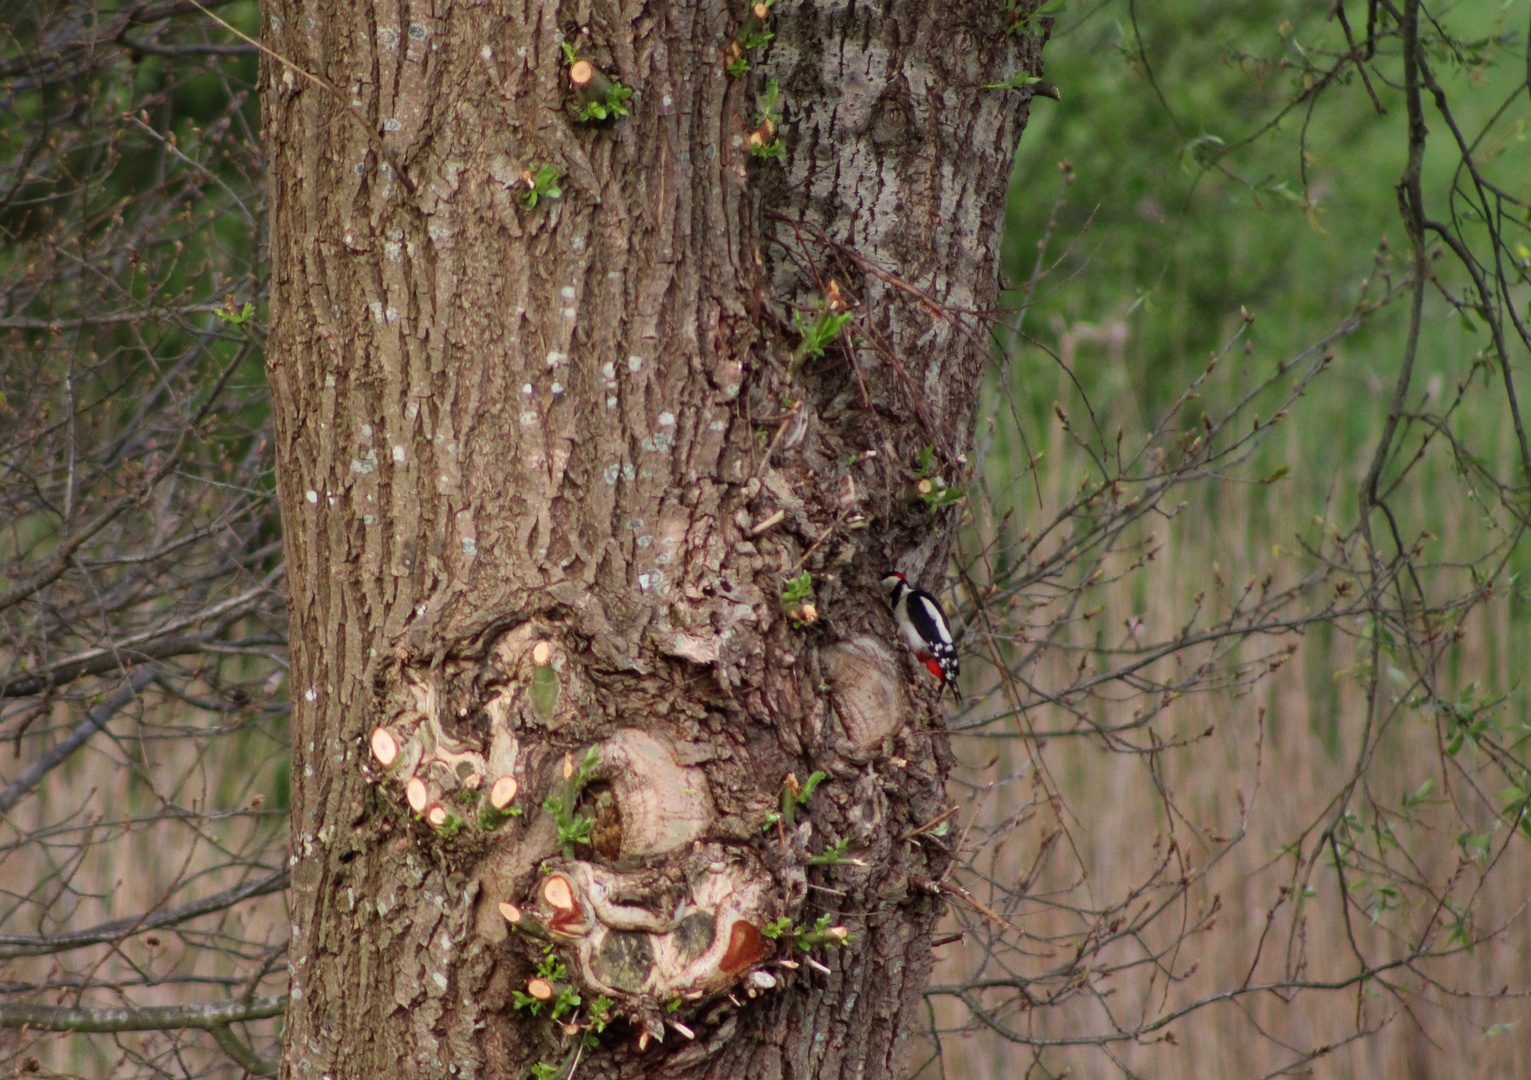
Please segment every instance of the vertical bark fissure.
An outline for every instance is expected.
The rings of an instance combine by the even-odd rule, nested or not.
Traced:
[[[320,0],[267,0],[267,44],[364,103],[393,159],[382,161],[336,99],[268,64],[264,102],[273,169],[273,335],[270,350],[290,572],[295,740],[293,771],[293,988],[284,1076],[517,1075],[560,1052],[556,1026],[510,1007],[537,952],[507,933],[497,903],[536,906],[540,867],[579,878],[664,864],[694,902],[712,873],[734,884],[700,912],[717,922],[829,914],[855,931],[856,946],[824,955],[832,975],[778,972],[788,986],[734,1007],[715,993],[681,1013],[698,1037],[639,1050],[631,1036],[666,1019],[640,1009],[580,1063],[581,1075],[846,1077],[895,1074],[912,1031],[938,905],[909,884],[942,872],[945,850],[897,839],[943,809],[944,750],[928,700],[913,708],[876,581],[889,563],[939,576],[950,522],[902,499],[922,447],[933,446],[943,476],[960,483],[986,347],[976,314],[993,309],[1005,183],[1026,105],[986,86],[1038,68],[1038,38],[1007,35],[1004,11],[975,4],[794,5],[773,15],[775,39],[743,80],[725,75],[723,52],[740,14],[719,3],[431,6]],[[617,760],[630,730],[647,731],[707,795],[694,838],[636,860],[566,859],[539,804],[559,791],[559,761],[596,744]],[[790,304],[812,309],[831,276],[856,300],[856,342],[790,373]],[[581,124],[569,101],[559,37],[637,93],[625,118]],[[782,159],[752,159],[745,142],[766,77],[783,86]],[[830,775],[796,830],[761,830],[787,773]],[[799,631],[780,612],[784,582],[808,569],[825,620]],[[520,782],[520,818],[481,817],[485,791],[501,772]],[[543,164],[559,170],[563,196],[528,207],[521,176]],[[867,866],[806,867],[806,858],[844,839]],[[402,741],[407,762],[383,762],[367,749],[375,727]]]

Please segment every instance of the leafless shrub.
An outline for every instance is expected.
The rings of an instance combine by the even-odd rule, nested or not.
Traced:
[[[64,4],[12,8],[0,52],[0,333],[5,400],[0,416],[0,727],[14,762],[0,796],[5,821],[0,1003],[5,1068],[48,1067],[88,1075],[204,1075],[230,1058],[259,1073],[272,1025],[251,1024],[259,1054],[229,1024],[279,1013],[284,960],[285,622],[259,326],[247,302],[260,300],[261,165],[249,51],[185,4],[122,7]],[[121,1033],[93,1044],[41,1041],[50,1029]]]
[[[1514,375],[1531,342],[1515,307],[1526,285],[1523,206],[1488,174],[1484,136],[1463,136],[1431,68],[1432,57],[1457,46],[1438,28],[1425,34],[1419,4],[1386,4],[1370,38],[1316,65],[1294,107],[1337,85],[1347,70],[1402,88],[1409,115],[1408,166],[1398,188],[1408,251],[1377,251],[1374,272],[1350,316],[1305,352],[1221,378],[1253,316],[1147,431],[1105,425],[1073,390],[1070,354],[1083,337],[1121,351],[1121,334],[1059,327],[1057,422],[1028,471],[978,470],[977,519],[959,558],[970,653],[989,660],[989,696],[956,723],[958,752],[971,759],[961,821],[948,835],[962,866],[944,883],[961,941],[929,991],[934,1039],[928,1075],[1017,1075],[951,1035],[977,1032],[1024,1050],[1031,1075],[1050,1076],[1102,1054],[1122,1075],[1277,1075],[1341,1054],[1355,1072],[1424,1074],[1428,1050],[1524,1068],[1513,1039],[1479,1043],[1513,1027],[1527,987],[1515,959],[1525,935],[1528,819],[1527,725],[1484,680],[1502,642],[1517,640],[1504,590],[1519,597],[1531,464]],[[1410,318],[1380,435],[1358,481],[1333,477],[1330,491],[1355,490],[1311,522],[1291,521],[1270,557],[1246,547],[1255,498],[1287,475],[1254,471],[1255,452],[1322,383],[1344,338],[1385,305],[1407,304]],[[1420,393],[1413,375],[1426,303],[1487,323],[1491,340],[1450,395]],[[1429,101],[1460,160],[1445,222],[1430,219],[1420,173]],[[1332,699],[1333,758],[1293,718],[1308,710],[1315,680]],[[1425,526],[1459,513],[1475,518],[1442,540]],[[997,512],[1002,500],[1030,504],[1024,530]],[[1002,377],[998,408],[1017,415]],[[1027,299],[1046,269],[1041,249]]]

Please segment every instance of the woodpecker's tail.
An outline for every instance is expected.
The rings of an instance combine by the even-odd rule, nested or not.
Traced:
[[[945,671],[940,663],[935,657],[923,654],[918,657],[930,672],[938,681],[938,701],[945,688],[950,687],[959,706],[962,704],[962,698],[955,682],[949,680]]]

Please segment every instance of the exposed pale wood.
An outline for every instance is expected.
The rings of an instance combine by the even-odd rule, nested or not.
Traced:
[[[513,802],[517,793],[518,787],[516,779],[512,776],[502,776],[495,781],[490,792],[490,802],[492,807],[497,810],[503,810]]]
[[[374,756],[382,766],[386,768],[392,765],[398,756],[398,744],[390,732],[385,728],[381,726],[374,729],[371,738],[371,748]]]
[[[577,911],[579,906],[569,882],[563,877],[556,874],[547,878],[542,889],[544,900],[557,911]]]

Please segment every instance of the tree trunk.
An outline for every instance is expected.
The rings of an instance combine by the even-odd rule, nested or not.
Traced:
[[[942,724],[931,684],[900,649],[878,579],[891,566],[939,583],[956,511],[919,479],[962,483],[997,276],[1006,183],[1030,94],[986,87],[1038,70],[1042,31],[990,2],[790,3],[758,20],[721,2],[406,4],[267,0],[264,106],[273,198],[270,372],[276,407],[291,602],[293,967],[284,1077],[515,1076],[579,1057],[578,1076],[852,1077],[900,1074],[925,979],[947,844],[921,829],[945,811]],[[844,303],[852,319],[819,356],[806,340]],[[828,779],[800,808],[782,790],[818,770]],[[580,995],[577,1008],[532,1003],[546,989]],[[769,78],[781,84],[774,123],[761,121]],[[593,66],[574,73],[562,41]],[[592,76],[584,100],[569,76]]]

